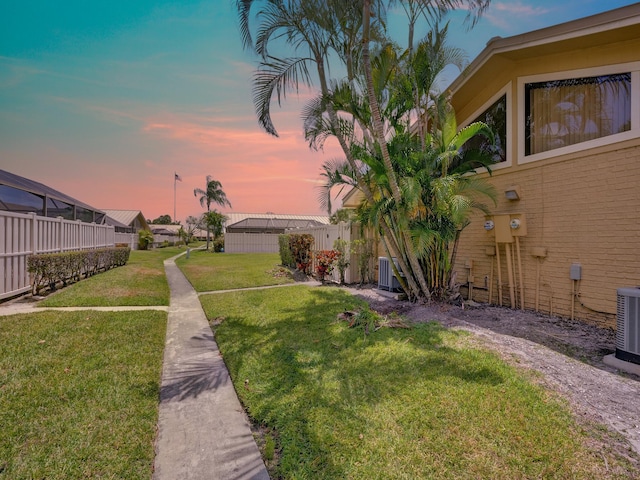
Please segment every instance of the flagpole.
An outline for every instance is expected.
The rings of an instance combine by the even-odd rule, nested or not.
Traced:
[[[177,174],[178,173],[174,172],[174,213],[173,222],[176,222],[176,190]]]

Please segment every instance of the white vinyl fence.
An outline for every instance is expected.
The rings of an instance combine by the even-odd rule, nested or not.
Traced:
[[[29,291],[31,287],[29,274],[27,270],[27,258],[30,254],[61,252],[73,250],[83,250],[115,246],[115,227],[54,218],[42,217],[35,214],[23,214],[0,211],[0,299],[20,294]]]
[[[351,250],[354,241],[360,238],[360,227],[356,224],[341,223],[337,225],[326,225],[304,229],[290,229],[285,233],[294,234],[311,234],[314,238],[314,244],[312,248],[314,253],[321,250],[332,250],[335,240],[340,239],[347,241],[347,250]],[[279,253],[278,234],[244,233],[226,233],[225,234],[225,253]],[[345,273],[345,283],[355,283],[361,281],[358,271],[359,256],[348,251],[350,264]],[[376,261],[380,252],[376,241],[369,259],[369,277],[367,281],[377,279]],[[328,280],[339,281],[339,271],[335,268]],[[374,238],[373,234],[369,233],[365,238]]]
[[[122,233],[116,232],[114,238],[115,244],[126,244],[133,250],[139,250],[139,233]],[[165,241],[170,242],[176,242],[180,241],[180,237],[176,234],[177,235],[172,235],[154,234],[153,244],[153,248],[162,246]]]
[[[224,248],[226,253],[279,253],[278,234],[246,233],[225,233],[224,242]]]
[[[133,250],[138,250],[138,241],[139,237],[137,233],[120,233],[116,232],[114,239],[115,244],[126,244]]]
[[[336,225],[325,225],[317,227],[313,227],[306,229],[298,229],[287,231],[287,233],[302,234],[311,234],[314,238],[314,243],[312,247],[312,252],[315,253],[322,250],[332,250],[334,243],[337,239],[341,239],[350,242],[351,236],[352,225],[344,223]],[[345,282],[350,283],[357,280],[357,270],[351,265],[345,270]],[[334,268],[333,272],[327,278],[327,280],[339,282],[340,276],[338,269]],[[315,256],[314,254],[313,270],[315,273]]]

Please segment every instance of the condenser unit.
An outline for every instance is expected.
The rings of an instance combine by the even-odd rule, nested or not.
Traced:
[[[393,270],[387,257],[379,257],[378,274],[378,288],[390,291],[394,291],[396,292],[401,290],[401,286],[393,272]],[[393,258],[393,262],[400,273],[402,274],[399,268],[398,263],[396,258]]]
[[[631,287],[617,289],[617,317],[616,350],[615,357],[624,361],[640,364],[640,288]]]

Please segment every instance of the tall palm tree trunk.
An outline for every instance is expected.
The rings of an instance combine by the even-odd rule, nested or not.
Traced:
[[[384,235],[382,237],[386,252],[390,251],[397,260],[405,276],[409,289],[402,280],[401,285],[411,298],[419,298],[421,289],[415,280],[413,275],[408,274],[410,270],[407,264],[391,228],[388,223],[387,218],[383,218],[381,224]],[[338,126],[338,119],[337,114],[331,102],[327,102],[326,109],[331,123],[334,128],[336,136],[348,162],[355,173],[356,179],[361,190],[370,204],[375,204],[374,197],[368,183],[364,178],[355,160],[347,143]],[[326,98],[329,94],[329,91],[323,59],[317,54],[316,61],[321,91]],[[397,279],[401,278],[396,270]],[[395,263],[393,267],[395,271]]]
[[[363,0],[363,32],[362,57],[368,96],[371,111],[375,137],[380,148],[391,191],[396,204],[400,207],[402,203],[402,197],[386,143],[383,124],[378,102],[375,94],[369,46],[370,42],[371,0]],[[430,300],[431,294],[423,272],[413,248],[411,239],[407,229],[401,229],[400,234],[405,245],[406,256],[411,266],[411,276],[415,278],[421,287],[416,296],[424,296],[426,300]],[[405,275],[409,276],[409,271],[405,271]]]

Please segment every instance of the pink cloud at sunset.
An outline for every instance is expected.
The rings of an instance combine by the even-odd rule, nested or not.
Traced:
[[[48,185],[97,208],[141,210],[148,219],[174,212],[174,171],[183,178],[176,185],[176,211],[179,221],[203,211],[192,191],[204,187],[207,174],[221,182],[235,212],[322,214],[317,200],[322,162],[343,156],[336,142],[329,141],[322,152],[311,152],[303,135],[300,111],[316,90],[301,88],[298,95],[288,95],[280,108],[275,101],[271,108],[279,139],[260,131],[253,106],[251,79],[259,58],[242,48],[234,1],[169,0],[111,0],[109,7],[86,1],[80,9],[68,3],[37,0],[26,2],[3,2],[0,6],[0,168]],[[466,12],[452,12],[449,33],[450,44],[467,52],[470,60],[479,54],[486,42],[495,35],[508,36],[634,3],[630,0],[586,1],[494,1],[472,31],[462,23]],[[398,5],[389,10],[389,25],[395,39],[403,43],[407,24]],[[426,34],[426,26],[424,31],[416,31],[416,38]],[[341,77],[335,69],[330,74]]]

